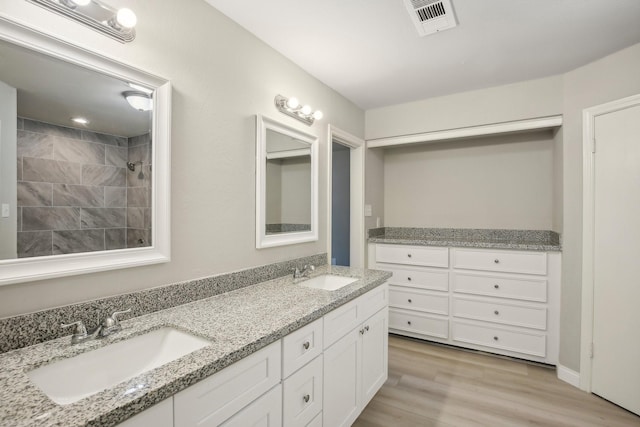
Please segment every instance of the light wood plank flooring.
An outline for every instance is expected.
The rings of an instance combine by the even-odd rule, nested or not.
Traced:
[[[392,427],[437,426],[449,427],[474,426],[532,426],[621,427],[640,426],[640,418],[594,395],[586,393],[557,379],[555,370],[545,367],[488,355],[473,353],[391,335],[389,341],[389,379],[365,409],[353,426],[358,427]]]

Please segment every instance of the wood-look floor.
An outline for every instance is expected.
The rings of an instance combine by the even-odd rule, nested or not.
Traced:
[[[584,392],[557,379],[555,369],[483,354],[474,353],[391,335],[389,341],[389,378],[352,426],[357,427],[392,427],[437,426],[450,427],[473,426],[572,426],[579,427],[626,426],[640,426],[640,417],[594,395]]]

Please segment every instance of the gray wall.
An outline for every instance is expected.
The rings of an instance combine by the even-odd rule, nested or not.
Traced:
[[[139,20],[136,41],[124,45],[27,2],[0,0],[0,8],[4,14],[117,60],[167,78],[173,83],[172,115],[171,202],[172,258],[170,263],[0,287],[0,318],[62,305],[275,262],[325,252],[327,243],[325,227],[320,227],[319,240],[315,242],[257,250],[255,244],[255,114],[262,114],[319,137],[319,224],[326,224],[327,173],[326,158],[327,125],[331,124],[359,137],[364,136],[364,112],[201,0],[187,0],[176,2],[149,0],[114,0],[109,3],[115,7],[126,6],[134,8]],[[309,127],[276,111],[273,101],[277,94],[294,96],[325,112],[325,118]]]
[[[331,255],[336,261],[335,265],[350,266],[350,166],[351,150],[348,148],[337,143],[333,142],[332,145],[332,213],[331,222],[332,244]]]
[[[0,204],[6,203],[10,204],[10,215],[7,219],[0,217],[0,259],[15,258],[17,253],[16,233],[17,227],[16,186],[16,128],[17,104],[16,89],[0,81]]]
[[[549,230],[553,225],[553,211],[554,141],[551,133],[547,131],[494,137],[481,138],[455,142],[428,144],[386,149],[384,156],[384,171],[385,225],[391,227],[493,228]]]

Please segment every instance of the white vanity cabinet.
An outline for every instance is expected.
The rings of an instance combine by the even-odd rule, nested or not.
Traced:
[[[313,322],[148,409],[120,424],[124,427],[201,427],[214,426],[237,427],[254,426],[277,427],[312,427],[350,425],[387,379],[388,335],[387,320],[388,286],[384,284],[339,307]],[[344,406],[354,406],[345,418]]]
[[[431,247],[425,252],[423,246],[384,244],[369,244],[369,265],[373,268],[392,272],[393,276],[389,281],[389,329],[391,333],[521,358],[556,365],[558,352],[561,253],[555,252],[446,247]]]
[[[386,380],[388,369],[388,286],[384,285],[324,316],[325,334],[324,375],[323,426],[328,427],[350,426]],[[343,331],[345,323],[352,328],[339,337],[335,330]]]

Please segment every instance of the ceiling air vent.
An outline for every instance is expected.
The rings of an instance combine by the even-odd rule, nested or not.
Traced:
[[[455,18],[450,0],[404,0],[405,5],[417,29],[420,36],[424,36],[452,28],[458,26]]]

